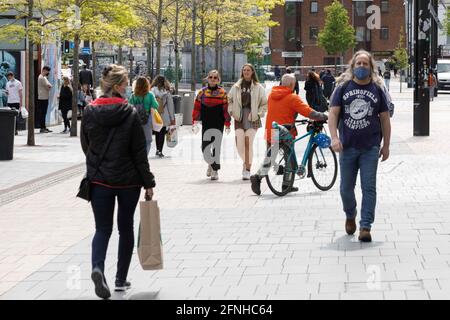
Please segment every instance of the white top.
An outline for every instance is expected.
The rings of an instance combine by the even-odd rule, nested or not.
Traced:
[[[38,86],[37,91],[38,89],[38,100],[48,100],[49,98],[49,94],[50,90],[49,86],[51,85],[47,78],[40,74],[38,78]]]
[[[6,90],[8,94],[7,104],[16,104],[21,102],[20,97],[20,90],[24,90],[23,89],[21,82],[16,79],[9,81],[6,84]]]

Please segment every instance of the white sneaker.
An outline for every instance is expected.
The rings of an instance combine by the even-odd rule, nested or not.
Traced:
[[[208,168],[206,174],[207,177],[210,177],[212,172],[212,168],[211,165],[208,165]]]
[[[243,180],[250,180],[250,171],[246,170],[244,170],[243,173]]]
[[[218,171],[212,170],[211,173],[211,180],[218,180],[219,176],[218,178]]]

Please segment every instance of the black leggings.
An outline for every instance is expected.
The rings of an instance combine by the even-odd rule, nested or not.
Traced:
[[[65,108],[62,108],[61,111],[62,116],[64,121],[64,125],[66,129],[69,128],[70,130],[70,121],[69,121],[67,116],[68,114],[69,109]]]
[[[204,159],[207,163],[211,165],[212,170],[217,171],[221,169],[220,162],[221,149],[223,134],[223,130],[224,126],[223,125],[219,128],[206,128],[206,127],[202,129],[202,151]]]
[[[167,131],[167,127],[163,127],[160,132],[158,132],[154,131],[155,136],[156,144],[157,151],[162,152],[163,150],[164,145],[165,137]]]

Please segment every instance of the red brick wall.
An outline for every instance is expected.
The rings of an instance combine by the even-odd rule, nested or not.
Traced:
[[[301,61],[302,66],[313,65],[322,65],[325,57],[332,57],[326,54],[325,50],[317,46],[317,41],[310,40],[310,26],[318,27],[322,29],[325,23],[325,15],[324,8],[328,5],[332,3],[332,0],[318,0],[319,12],[314,14],[310,14],[310,6],[311,0],[305,0],[301,5],[301,35],[304,57]],[[385,27],[389,27],[389,40],[380,40],[380,30],[371,30],[371,36],[370,51],[393,51],[396,47],[399,41],[400,28],[405,25],[405,13],[402,1],[396,0],[389,0],[389,13],[381,13],[381,26]],[[284,65],[285,59],[281,57],[281,52],[276,51],[285,51],[284,22],[284,7],[280,6],[273,11],[273,19],[281,25],[272,29],[271,45],[272,51],[272,60],[273,64]],[[353,22],[352,0],[344,0],[344,5],[347,9],[350,17],[349,22]],[[346,63],[351,59],[354,49],[350,49],[344,56],[344,62]],[[371,3],[367,1],[368,5],[374,4],[380,6],[382,0],[375,0]],[[359,24],[365,25],[365,18],[361,18]]]

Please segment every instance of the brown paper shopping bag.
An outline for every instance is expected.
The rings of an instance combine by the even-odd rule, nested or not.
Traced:
[[[138,240],[138,253],[140,264],[144,270],[155,270],[162,269],[163,267],[162,245],[160,223],[160,213],[157,201],[140,201],[140,222]]]

